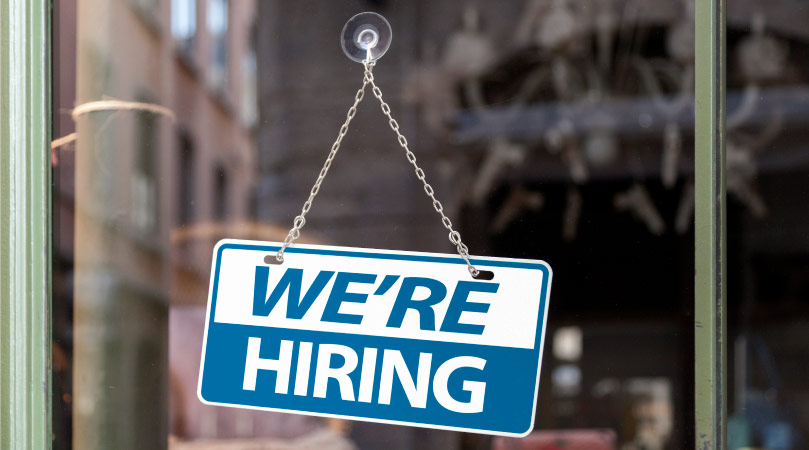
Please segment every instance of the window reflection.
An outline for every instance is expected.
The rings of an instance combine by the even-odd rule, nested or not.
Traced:
[[[132,200],[132,220],[136,227],[146,233],[155,231],[157,224],[158,207],[157,203],[158,179],[158,163],[157,159],[159,124],[158,118],[153,114],[147,112],[137,119],[136,137],[139,141],[135,153],[136,158],[135,167],[132,176],[131,196]],[[149,95],[142,95],[138,100],[143,103],[149,103]]]
[[[526,1],[500,5],[442,2],[394,2],[377,6],[397,30],[394,45],[375,73],[440,198],[476,253],[547,259],[557,269],[551,319],[537,418],[535,445],[562,438],[616,449],[632,445],[679,446],[688,440],[690,369],[677,367],[691,355],[679,333],[690,325],[679,313],[690,304],[691,251],[687,225],[672,233],[674,212],[689,200],[692,55],[688,53],[690,8],[672,1],[632,9],[570,1]],[[212,245],[221,237],[281,240],[306,196],[362,75],[359,66],[343,58],[336,38],[343,20],[357,12],[340,3],[173,1],[155,13],[170,14],[171,36],[155,35],[124,0],[86,0],[79,11],[79,23],[113,24],[120,33],[102,33],[99,26],[79,28],[76,78],[67,70],[60,75],[80,88],[65,106],[106,97],[135,98],[169,107],[177,121],[143,113],[117,112],[80,119],[80,138],[76,148],[77,170],[57,168],[62,179],[76,178],[77,209],[95,208],[99,214],[61,220],[57,228],[75,231],[77,273],[74,371],[86,381],[73,382],[75,448],[142,446],[184,448],[306,447],[420,449],[498,448],[515,442],[450,432],[206,406],[197,400],[196,391]],[[446,249],[446,236],[375,106],[364,103],[313,209],[302,240],[317,243],[433,251]],[[107,217],[132,216],[141,234]],[[628,318],[639,314],[657,316],[658,325]],[[632,287],[621,281],[635,271],[640,282]],[[114,49],[130,45],[129,58],[120,58]],[[204,34],[196,31],[197,16],[205,23]],[[99,373],[109,388],[99,389]],[[108,335],[108,345],[93,339]]]
[[[180,0],[65,0],[55,3],[55,136],[78,132],[77,141],[54,155],[54,448],[131,448],[542,449],[553,445],[594,449],[686,449],[693,440],[693,142],[694,30],[692,1],[531,0],[509,2],[393,1],[361,2]],[[385,14],[394,29],[393,45],[374,73],[436,192],[474,254],[545,259],[555,269],[535,433],[522,440],[208,406],[198,401],[196,391],[212,246],[221,237],[282,241],[307,195],[361,79],[361,67],[343,57],[337,37],[345,19],[366,8]],[[737,447],[801,448],[805,441],[805,368],[798,363],[806,353],[806,241],[802,193],[806,192],[805,110],[806,39],[799,24],[807,11],[788,2],[767,8],[730,4],[729,9],[728,131],[729,267],[737,284],[729,287],[734,340],[731,435]],[[446,235],[372,97],[367,96],[307,220],[301,242],[449,253]],[[107,111],[84,115],[74,124],[68,112],[76,105],[109,98],[159,104],[173,111],[177,120],[143,111]]]
[[[214,168],[214,178],[213,217],[216,222],[222,222],[227,218],[228,202],[228,175],[226,169],[223,165],[219,164]]]
[[[192,54],[194,47],[194,39],[196,32],[196,0],[171,0],[171,32],[180,50],[187,54]]]
[[[557,272],[537,415],[537,433],[519,443],[528,449],[561,439],[610,448],[679,448],[689,441],[690,391],[689,311],[691,298],[690,184],[693,70],[691,9],[688,4],[622,5],[572,1],[459,4],[451,2],[396,2],[374,5],[397,29],[393,47],[376,69],[377,78],[446,210],[461,227],[473,253],[547,259]],[[152,9],[162,23],[171,24],[171,35],[156,34],[127,0],[87,0],[78,5],[77,49],[59,54],[79,67],[57,66],[60,83],[78,87],[73,97],[60,100],[62,107],[110,97],[160,104],[175,112],[176,120],[144,112],[101,112],[79,119],[74,170],[67,155],[55,169],[66,195],[59,195],[59,208],[74,205],[78,215],[58,217],[59,247],[65,265],[55,276],[69,280],[75,270],[75,315],[64,307],[63,318],[76,335],[74,352],[65,354],[75,376],[57,413],[72,411],[74,421],[57,436],[58,448],[74,448],[269,448],[275,445],[299,448],[467,449],[513,447],[517,441],[440,431],[207,406],[197,400],[196,391],[212,245],[222,237],[281,241],[307,194],[362,76],[359,66],[343,58],[336,37],[345,19],[357,12],[340,3],[244,2],[175,0]],[[311,212],[303,240],[315,243],[447,252],[445,234],[370,96],[358,116]],[[68,302],[68,283],[57,301]]]
[[[186,131],[180,133],[179,140],[179,155],[177,165],[178,195],[177,202],[178,214],[177,221],[180,226],[189,224],[193,221],[195,206],[194,198],[196,194],[195,165],[195,153],[193,137]]]
[[[228,0],[207,0],[206,18],[207,30],[209,34],[210,44],[210,57],[208,67],[208,78],[213,87],[219,89],[223,89],[227,80],[228,72],[228,27],[229,23],[228,12]]]
[[[803,399],[809,392],[809,366],[802,363],[809,351],[809,248],[806,232],[809,217],[803,199],[809,190],[809,153],[806,149],[806,106],[809,99],[809,68],[806,64],[809,44],[806,33],[795,27],[796,20],[809,16],[808,6],[792,2],[772,7],[762,2],[730,1],[728,5],[728,101],[727,123],[728,257],[728,390],[729,400],[728,441],[731,448],[758,447],[770,449],[800,449],[809,445],[809,412]]]

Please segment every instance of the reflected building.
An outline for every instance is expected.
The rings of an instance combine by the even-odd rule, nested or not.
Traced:
[[[228,233],[229,227],[250,228],[252,213],[256,74],[255,57],[255,1],[195,0],[66,0],[55,3],[55,55],[54,136],[76,135],[75,141],[54,149],[54,261],[54,356],[61,364],[54,368],[55,448],[103,448],[166,448],[169,433],[177,438],[235,436],[240,432],[228,420],[200,407],[194,395],[199,360],[174,368],[175,352],[185,356],[193,350],[169,345],[179,336],[169,330],[175,313],[187,307],[205,308],[212,244]],[[89,105],[97,109],[71,118],[71,109]],[[202,327],[177,326],[201,340]]]
[[[62,0],[54,3],[54,137],[76,135],[54,151],[54,448],[167,448],[186,449],[294,446],[309,448],[411,449],[534,448],[552,442],[619,448],[685,449],[693,440],[693,272],[694,17],[690,1],[529,0],[508,2],[247,0]],[[344,57],[338,37],[345,20],[364,9],[382,13],[394,28],[393,44],[373,72],[385,98],[446,211],[474,254],[545,259],[554,269],[553,296],[534,436],[522,441],[428,430],[204,406],[195,397],[212,247],[222,237],[282,241],[311,189],[362,80],[362,66]],[[807,285],[806,136],[809,36],[805,31],[809,8],[787,0],[763,7],[741,1],[728,3],[728,124],[729,305],[733,345],[729,389],[732,433],[739,447],[803,448],[808,434],[806,368],[798,363],[807,352]],[[374,97],[368,91],[308,217],[300,242],[452,253],[447,234]],[[107,100],[106,108],[70,117],[74,107]]]

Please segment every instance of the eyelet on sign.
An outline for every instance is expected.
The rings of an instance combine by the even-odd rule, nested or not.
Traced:
[[[473,277],[474,278],[478,280],[492,280],[494,277],[494,273],[491,271],[482,270],[478,270],[478,275]]]
[[[278,261],[275,255],[266,255],[264,258],[264,262],[265,264],[278,265],[283,264],[283,259],[282,261]]]

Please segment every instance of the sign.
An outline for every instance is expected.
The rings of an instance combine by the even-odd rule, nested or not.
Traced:
[[[453,255],[321,246],[297,245],[286,250],[284,264],[271,264],[280,243],[222,240],[215,246],[198,391],[199,400],[208,404],[501,435],[525,436],[533,427],[551,279],[551,268],[543,261],[480,257],[470,259],[478,269],[492,272],[491,280],[472,279],[462,258]]]

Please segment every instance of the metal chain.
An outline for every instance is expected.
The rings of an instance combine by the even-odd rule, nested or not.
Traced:
[[[392,116],[390,106],[383,100],[381,90],[374,82],[373,70],[375,62],[363,61],[364,69],[363,85],[355,96],[355,102],[349,110],[346,121],[343,125],[321,172],[300,215],[295,218],[294,225],[285,239],[282,247],[276,255],[277,261],[282,262],[285,249],[299,237],[301,229],[305,223],[305,215],[311,207],[312,201],[317,193],[344,136],[350,122],[356,112],[356,107],[363,98],[365,88],[369,83],[372,87],[372,93],[379,101],[382,112],[388,119],[390,127],[396,134],[399,145],[404,149],[407,159],[414,168],[416,176],[423,184],[423,188],[428,197],[432,200],[433,208],[441,217],[442,224],[449,232],[449,241],[455,246],[458,253],[467,265],[467,269],[474,278],[480,273],[470,261],[468,247],[462,242],[460,233],[454,229],[451,220],[444,214],[443,207],[440,201],[436,199],[434,189],[426,180],[426,176],[424,170],[418,166],[415,154],[410,150],[406,139],[399,130],[399,124]]]
[[[468,247],[462,243],[460,232],[454,230],[451,220],[444,214],[441,202],[436,199],[434,190],[431,185],[427,183],[425,173],[423,169],[419,167],[415,154],[410,150],[406,139],[399,130],[399,124],[392,116],[390,106],[383,100],[381,89],[375,84],[372,72],[375,63],[366,61],[364,62],[365,70],[365,79],[371,85],[374,96],[379,100],[381,109],[383,113],[388,119],[389,124],[392,130],[396,133],[399,144],[405,151],[406,157],[413,167],[417,177],[423,184],[423,188],[428,197],[432,200],[432,204],[435,210],[441,217],[442,224],[449,232],[449,240],[455,246],[458,253],[467,265],[467,269],[473,277],[477,277],[480,271],[471,264],[469,257]]]
[[[293,226],[289,231],[283,242],[282,246],[275,257],[278,262],[283,262],[285,249],[300,237],[300,231],[306,223],[305,217],[311,208],[314,199],[318,193],[322,183],[330,168],[333,161],[348,130],[349,125],[356,114],[358,104],[361,102],[364,96],[366,86],[371,82],[366,76],[362,85],[355,95],[354,102],[347,112],[346,120],[342,125],[316,181],[311,189],[310,194],[303,206],[300,214],[293,220]]]

